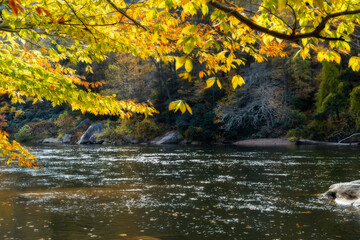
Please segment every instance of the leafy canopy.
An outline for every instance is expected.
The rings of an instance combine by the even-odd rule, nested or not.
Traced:
[[[114,96],[102,96],[91,91],[87,82],[72,69],[61,65],[62,60],[67,60],[74,64],[87,63],[86,71],[92,72],[91,61],[104,61],[107,53],[117,51],[131,53],[135,56],[143,58],[151,57],[159,61],[176,61],[176,68],[182,71],[181,76],[185,79],[195,78],[193,69],[195,58],[205,67],[197,76],[206,80],[206,89],[216,83],[220,89],[222,84],[217,76],[245,64],[244,54],[252,56],[256,62],[265,61],[268,57],[287,56],[289,47],[298,48],[298,53],[304,58],[310,58],[310,52],[316,53],[319,61],[340,62],[342,54],[350,54],[352,40],[359,37],[354,32],[359,23],[360,5],[358,0],[269,0],[257,1],[251,6],[247,1],[207,0],[146,0],[129,4],[123,0],[42,0],[38,1],[26,0],[8,0],[0,2],[0,92],[11,96],[13,102],[24,102],[23,97],[30,96],[35,98],[34,102],[44,99],[51,101],[55,105],[67,103],[75,110],[97,114],[117,115],[123,118],[135,113],[153,115],[157,111],[149,104],[137,104],[131,101],[117,101]],[[9,142],[6,132],[0,132],[1,155],[19,160],[20,165],[36,166],[36,159],[15,142]],[[170,110],[192,111],[187,104],[179,100],[170,104]],[[360,70],[360,57],[352,56],[348,65],[355,71]],[[234,75],[231,85],[235,88],[245,83],[241,75]],[[88,90],[81,90],[80,86],[85,86]],[[95,86],[103,84],[99,82]]]

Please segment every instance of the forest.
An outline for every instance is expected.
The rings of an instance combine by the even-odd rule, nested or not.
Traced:
[[[92,122],[100,121],[106,124],[107,128],[102,137],[110,141],[128,143],[132,140],[147,141],[169,130],[178,129],[186,141],[221,142],[252,138],[270,138],[286,136],[292,140],[302,138],[329,141],[337,141],[356,132],[360,126],[358,118],[359,74],[341,64],[304,60],[299,57],[294,57],[289,51],[289,56],[270,58],[267,62],[257,63],[249,59],[246,65],[237,70],[244,75],[245,84],[239,89],[234,90],[231,84],[232,73],[223,74],[221,88],[216,84],[206,88],[206,82],[197,76],[201,71],[201,64],[195,62],[193,72],[194,76],[190,81],[181,79],[173,63],[156,62],[151,60],[141,60],[129,54],[114,53],[105,61],[91,66],[95,74],[87,73],[82,65],[76,66],[77,71],[84,74],[88,83],[104,82],[105,84],[90,89],[105,96],[115,94],[123,99],[131,99],[137,102],[151,102],[159,112],[152,117],[136,116],[129,119],[119,119],[113,116],[96,116],[92,114],[83,114],[79,111],[73,111],[65,104],[53,108],[48,101],[33,103],[34,98],[27,97],[24,104],[13,104],[5,94],[2,98],[1,107],[1,126],[19,142],[36,141],[50,137],[61,137],[88,117]],[[167,111],[169,103],[176,99],[182,99],[190,105],[193,113],[180,114]]]
[[[278,239],[359,239],[360,180],[358,180],[360,163],[360,0],[38,0],[0,0],[0,239],[77,239],[161,240]]]
[[[170,130],[178,130],[186,143],[197,141],[204,143],[228,143],[241,139],[286,137],[293,141],[302,138],[335,142],[357,132],[360,127],[359,36],[358,18],[360,10],[358,1],[270,1],[239,1],[232,3],[225,1],[147,1],[141,2],[109,1],[89,2],[85,0],[76,3],[51,1],[32,5],[30,1],[10,0],[0,5],[2,12],[0,31],[2,32],[0,73],[2,77],[1,83],[0,124],[2,132],[2,156],[11,156],[26,164],[31,155],[17,143],[35,142],[48,137],[60,138],[71,131],[75,143],[84,130],[75,127],[86,119],[105,124],[106,128],[99,137],[106,142],[121,144],[146,142]],[[8,132],[15,141],[11,143],[7,138]]]

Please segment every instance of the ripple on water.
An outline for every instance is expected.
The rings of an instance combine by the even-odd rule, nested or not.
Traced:
[[[119,235],[140,236],[142,230],[154,235],[164,233],[170,235],[162,239],[171,239],[175,231],[179,232],[177,239],[270,239],[282,238],[289,239],[335,239],[340,235],[345,239],[355,239],[358,235],[357,230],[360,225],[359,221],[355,219],[356,211],[348,207],[340,208],[334,203],[315,195],[325,191],[328,186],[337,181],[349,181],[358,174],[360,167],[359,150],[340,151],[308,149],[254,149],[221,147],[141,146],[102,147],[92,146],[47,146],[33,148],[46,170],[42,172],[29,169],[0,166],[0,201],[5,204],[16,204],[8,211],[21,211],[23,221],[44,221],[49,219],[60,221],[51,225],[53,227],[57,225],[76,233],[83,239],[89,239],[88,232],[80,232],[84,227],[76,224],[87,224],[86,229],[95,229],[90,235],[105,239],[118,239]],[[10,223],[14,220],[4,215],[4,207],[0,212],[0,218],[6,219],[9,233],[13,231]],[[50,234],[42,236],[35,234],[33,239],[45,238],[57,233],[55,227]],[[70,239],[69,236],[59,235],[57,239]],[[13,232],[12,238],[22,238]],[[108,225],[98,223],[112,220]],[[336,232],[339,226],[346,230]],[[114,231],[118,235],[109,235]]]

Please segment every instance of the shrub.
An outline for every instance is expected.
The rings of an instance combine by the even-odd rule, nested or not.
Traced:
[[[56,126],[55,125],[52,121],[48,120],[43,120],[36,122],[31,122],[27,124],[32,128],[32,134],[36,139],[40,139],[44,138],[51,137],[57,134]]]
[[[0,129],[3,130],[7,127],[7,122],[6,115],[4,114],[0,114]]]
[[[292,141],[302,138],[307,138],[306,135],[307,135],[307,131],[305,130],[307,130],[305,126],[300,126],[302,127],[298,127],[294,129],[289,130],[287,133],[287,138],[291,140]]]
[[[69,115],[69,113],[65,110],[63,113],[59,114],[58,118],[54,122],[57,127],[59,127],[58,133],[59,137],[63,136],[65,134],[70,130],[75,127],[75,125],[76,121],[74,117]]]
[[[360,129],[360,86],[358,86],[353,89],[350,95],[350,110],[352,110],[356,117],[356,125],[357,129]]]
[[[24,125],[15,135],[15,140],[19,142],[27,142],[31,140],[32,138],[32,128],[28,125]]]
[[[295,128],[300,126],[301,125],[305,124],[307,122],[307,118],[306,115],[298,110],[290,110],[289,114],[290,120],[289,128]]]
[[[184,132],[184,138],[189,141],[197,140],[202,141],[207,141],[206,136],[206,135],[201,127],[197,127],[191,126]]]
[[[16,121],[23,118],[25,113],[23,113],[25,112],[21,110],[17,110],[15,111],[14,120]]]
[[[109,120],[105,123],[106,128],[102,133],[102,134],[98,136],[98,139],[103,139],[106,141],[112,140],[113,141],[123,140],[128,141],[135,138],[136,139],[146,141],[151,139],[155,137],[161,133],[162,129],[154,120],[149,118],[139,121],[139,119],[134,118],[132,119],[122,119],[116,122],[111,123]]]
[[[147,118],[142,121],[138,122],[136,122],[133,131],[133,133],[136,139],[143,140],[149,140],[154,138],[161,133],[161,127],[152,119]]]
[[[4,114],[7,114],[10,110],[9,105],[7,103],[3,104],[4,105],[0,108],[0,112]]]

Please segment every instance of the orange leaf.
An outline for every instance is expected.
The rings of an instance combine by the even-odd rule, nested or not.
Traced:
[[[12,10],[12,12],[16,15],[18,15],[18,9],[16,0],[9,0],[9,6]]]
[[[206,73],[202,71],[200,72],[199,73],[199,78],[203,78],[206,74]]]
[[[57,20],[58,25],[59,24],[63,24],[65,21],[64,17],[63,17]]]
[[[42,9],[44,13],[48,16],[51,16],[50,12],[45,9]]]
[[[53,92],[55,89],[54,85],[51,85],[50,88]]]
[[[40,16],[42,13],[42,9],[39,7],[38,8],[37,6],[36,11]]]

